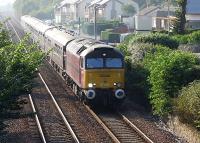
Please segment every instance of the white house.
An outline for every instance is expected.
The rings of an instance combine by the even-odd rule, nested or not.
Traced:
[[[185,25],[189,28],[194,29],[200,29],[200,0],[188,0],[186,16],[187,25]]]
[[[172,6],[169,7],[169,9],[166,5],[160,6],[152,6],[154,5],[147,7],[143,9],[137,14],[135,16],[135,28],[136,32],[146,32],[154,30],[168,30],[169,28],[172,17],[174,17],[176,8]]]
[[[65,0],[63,1],[57,5],[56,4],[54,12],[55,14],[55,19],[56,23],[63,23],[71,21],[78,21],[79,17],[80,19],[84,19],[85,15],[85,7],[92,1],[90,0]]]
[[[109,20],[114,19],[118,19],[123,15],[123,11],[122,9],[123,5],[125,5],[129,4],[134,6],[137,12],[139,11],[139,7],[137,3],[132,0],[126,0],[126,4],[124,1],[125,0],[93,0],[87,8],[87,12],[85,18],[87,22],[94,22],[94,10],[96,6],[97,15],[98,19]]]

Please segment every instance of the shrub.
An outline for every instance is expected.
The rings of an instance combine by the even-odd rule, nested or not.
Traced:
[[[154,53],[150,53],[145,56],[144,63],[145,68],[149,71],[149,75],[148,80],[150,84],[150,101],[153,107],[154,114],[158,115],[163,116],[167,114],[171,111],[171,98],[176,97],[179,90],[185,85],[199,77],[189,77],[189,75],[192,75],[195,70],[192,69],[194,69],[196,64],[197,64],[197,58],[192,54],[184,52],[178,51],[173,51],[169,49],[165,48],[161,48],[163,49],[158,50]]]
[[[187,44],[188,42],[188,35],[174,35],[173,38],[175,40],[180,44]]]
[[[133,63],[135,63],[143,61],[144,57],[145,57],[146,53],[154,52],[155,51],[162,46],[155,46],[149,43],[134,43],[136,44],[132,44],[128,46],[128,51],[130,54],[131,59]]]
[[[129,56],[131,54],[129,50],[129,47],[128,47],[130,40],[136,35],[127,35],[129,36],[125,37],[125,40],[116,47],[118,48],[122,51],[125,56]]]
[[[195,31],[191,33],[183,35],[174,35],[173,38],[175,40],[178,42],[180,43],[178,44],[200,44],[200,30],[196,31]]]
[[[149,107],[148,96],[147,96],[149,92],[149,88],[148,83],[146,79],[147,79],[147,72],[144,68],[142,64],[138,62],[139,63],[133,63],[130,57],[131,56],[126,56],[125,60],[126,66],[126,76],[125,80],[126,86],[125,84],[126,91],[128,95],[132,100],[137,102],[137,103],[147,107]]]
[[[188,43],[193,44],[200,44],[200,31],[196,31],[188,35]]]
[[[194,81],[187,86],[183,88],[180,92],[179,96],[176,101],[176,110],[179,116],[182,120],[187,122],[190,123],[194,124],[196,127],[200,128],[200,81]]]
[[[178,42],[169,36],[165,34],[155,33],[156,34],[142,35],[138,35],[134,37],[130,40],[130,44],[141,43],[150,43],[154,45],[160,45],[168,47],[171,49],[177,49],[178,47]]]

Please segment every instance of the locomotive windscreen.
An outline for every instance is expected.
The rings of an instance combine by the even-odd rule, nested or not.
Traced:
[[[87,58],[86,61],[86,68],[89,69],[109,68],[121,68],[123,67],[123,63],[121,58]]]

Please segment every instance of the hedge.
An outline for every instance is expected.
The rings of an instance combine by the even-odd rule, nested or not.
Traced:
[[[184,52],[178,51],[173,51],[167,48],[162,48],[156,52],[147,54],[144,59],[144,66],[149,72],[148,80],[151,87],[150,88],[150,102],[152,105],[154,114],[156,114],[160,116],[162,116],[166,115],[172,111],[172,104],[171,99],[178,96],[177,95],[179,90],[190,82],[200,77],[199,75],[200,71],[198,71],[194,70],[196,65],[198,64],[197,62],[197,58],[192,54]],[[195,75],[196,76],[191,76],[191,75]]]
[[[180,92],[179,97],[177,98],[175,106],[176,110],[176,111],[181,119],[186,122],[191,123],[197,127],[198,128],[200,128],[200,81],[194,81],[187,86],[183,88]]]
[[[168,47],[171,49],[177,49],[179,45],[179,43],[174,39],[166,34],[154,33],[156,34],[142,35],[138,35],[134,37],[131,39],[129,44],[142,43],[150,43],[154,45],[160,45]]]
[[[180,43],[178,44],[200,44],[200,30],[196,31],[195,31],[189,34],[181,35],[174,35],[172,38],[178,42]]]

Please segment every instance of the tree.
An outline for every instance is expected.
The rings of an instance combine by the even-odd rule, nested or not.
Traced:
[[[122,6],[122,9],[125,15],[128,16],[133,16],[136,12],[135,7],[129,4],[125,4],[127,5]]]
[[[177,0],[177,3],[179,8],[176,12],[176,16],[177,18],[174,23],[174,32],[178,34],[184,34],[185,32],[186,16],[185,18],[186,12],[187,0]]]

